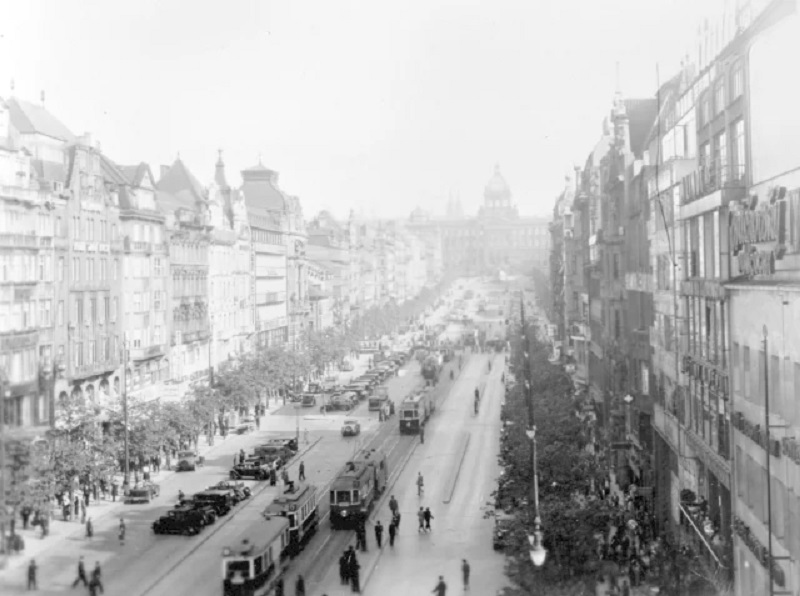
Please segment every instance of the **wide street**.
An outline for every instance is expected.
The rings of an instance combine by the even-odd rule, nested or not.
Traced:
[[[418,446],[391,490],[399,502],[402,518],[400,530],[394,547],[389,547],[386,533],[382,550],[376,548],[373,524],[378,518],[386,528],[390,520],[388,497],[383,499],[379,511],[373,515],[368,532],[369,552],[359,554],[362,577],[362,594],[389,596],[430,593],[440,575],[444,575],[450,592],[461,591],[461,559],[466,558],[471,566],[471,591],[482,596],[495,594],[504,584],[504,557],[492,549],[493,518],[484,514],[494,510],[491,493],[494,489],[498,472],[497,456],[500,426],[500,406],[503,396],[502,375],[504,355],[479,355],[470,356],[462,373],[429,423],[425,443]],[[351,593],[349,588],[340,584],[337,566],[332,566],[325,576],[320,589],[310,592],[315,595],[340,596]],[[416,513],[421,506],[430,508],[434,517],[431,533],[419,533]],[[472,395],[475,387],[485,385],[478,416],[474,415]],[[424,495],[418,496],[415,481],[418,472],[422,473],[425,486]],[[489,357],[493,362],[492,372],[487,374]]]

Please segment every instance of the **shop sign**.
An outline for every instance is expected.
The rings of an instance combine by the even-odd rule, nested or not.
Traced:
[[[770,570],[772,578],[778,586],[785,587],[785,574],[783,570],[776,561],[774,557],[770,560],[770,556],[767,547],[762,544],[747,525],[739,517],[734,517],[733,522],[733,529],[736,534],[748,548],[755,557],[764,568]]]
[[[740,275],[749,276],[771,274],[775,272],[775,261],[781,259],[783,254],[785,208],[787,204],[782,200],[770,204],[764,208],[731,212],[729,220],[729,233],[732,250],[737,259]],[[759,249],[753,245],[774,242],[776,246],[770,249]]]

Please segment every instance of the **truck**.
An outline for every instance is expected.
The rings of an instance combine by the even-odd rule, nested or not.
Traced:
[[[424,361],[422,367],[422,376],[429,384],[433,384],[438,381],[438,377],[441,369],[441,365],[438,358],[430,354]]]
[[[379,386],[375,388],[375,392],[369,397],[368,408],[371,411],[379,411],[387,402],[389,398],[388,388],[384,386]]]

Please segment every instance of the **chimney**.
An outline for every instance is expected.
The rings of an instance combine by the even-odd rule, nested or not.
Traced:
[[[580,192],[581,188],[581,170],[580,166],[576,165],[574,166],[575,176],[575,181],[574,179],[575,186],[575,190],[576,194]]]
[[[161,165],[160,168],[160,178],[164,178],[170,169],[170,166],[166,165]]]

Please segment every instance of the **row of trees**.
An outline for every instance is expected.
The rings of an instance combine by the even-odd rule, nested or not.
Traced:
[[[551,351],[536,339],[534,329],[530,329],[531,394],[537,445],[537,465],[539,477],[539,509],[548,557],[546,565],[541,569],[535,569],[530,562],[528,537],[533,531],[533,510],[531,496],[533,477],[531,458],[532,443],[526,434],[529,406],[525,382],[524,356],[521,338],[517,338],[513,346],[511,367],[513,383],[509,384],[506,402],[506,419],[514,422],[506,427],[503,442],[505,473],[505,502],[510,503],[521,523],[516,525],[508,547],[507,574],[514,584],[504,592],[506,596],[572,594],[594,594],[594,587],[587,580],[593,577],[597,567],[595,534],[606,530],[613,511],[605,502],[587,499],[595,483],[602,482],[602,471],[587,447],[588,439],[577,413],[571,380],[561,369],[547,361]]]
[[[172,402],[128,400],[129,461],[135,474],[153,458],[165,456],[169,467],[171,453],[183,447],[196,446],[202,433],[211,433],[215,424],[224,429],[226,414],[233,410],[248,410],[261,401],[267,392],[288,390],[313,374],[321,375],[355,349],[359,340],[380,338],[415,318],[434,303],[438,291],[425,288],[417,298],[400,305],[395,303],[367,309],[344,327],[305,333],[298,350],[271,347],[245,354],[220,366],[210,384],[196,386],[184,401]],[[121,396],[107,408],[86,401],[76,393],[56,404],[57,420],[48,440],[39,442],[7,441],[7,467],[6,500],[10,515],[14,518],[23,507],[43,511],[49,507],[52,496],[62,493],[72,498],[79,488],[104,480],[108,482],[124,467],[124,416]]]

